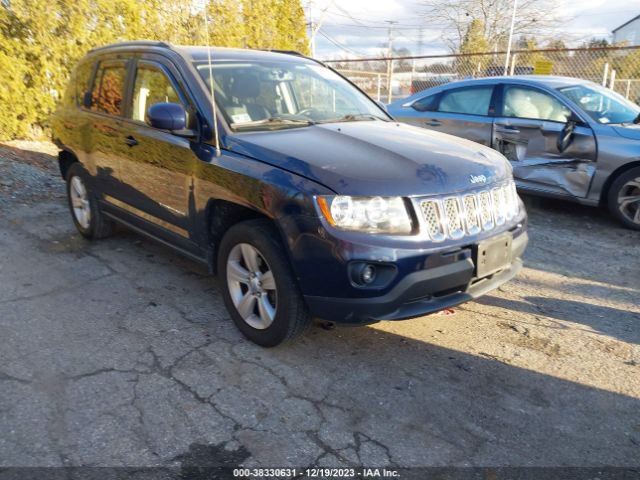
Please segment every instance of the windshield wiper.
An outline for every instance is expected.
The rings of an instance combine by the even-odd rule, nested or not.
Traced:
[[[341,117],[334,119],[325,120],[317,123],[328,123],[347,122],[354,121],[371,120],[390,121],[387,119],[376,115],[370,114],[363,114],[359,113],[357,114],[347,114]]]
[[[316,123],[310,120],[296,119],[291,119],[276,117],[270,117],[270,118],[248,122],[236,123],[231,124],[232,128],[239,129],[249,128],[257,126],[265,126],[269,127],[274,126],[308,126],[313,125]]]

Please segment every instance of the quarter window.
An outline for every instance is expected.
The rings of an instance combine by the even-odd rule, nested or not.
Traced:
[[[92,92],[91,110],[112,115],[121,116],[123,112],[123,96],[126,71],[124,64],[120,65],[109,64],[109,65],[100,66]]]
[[[434,110],[433,106],[437,95],[431,95],[420,99],[414,102],[411,106],[413,108],[417,111],[421,112],[430,111]]]
[[[475,115],[488,115],[493,90],[493,86],[483,86],[479,87],[475,87],[454,89],[443,92],[439,103],[438,110],[440,112],[457,113]]]
[[[557,99],[545,92],[535,89],[516,86],[505,86],[503,116],[508,117],[545,120],[561,122],[565,123],[571,115],[571,111]]]
[[[182,103],[170,81],[162,71],[155,67],[146,66],[140,66],[137,70],[132,100],[131,118],[135,120],[145,121],[149,107],[157,103]]]

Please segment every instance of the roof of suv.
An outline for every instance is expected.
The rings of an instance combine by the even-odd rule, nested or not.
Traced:
[[[165,42],[145,40],[137,40],[110,44],[90,50],[90,53],[124,50],[169,50],[177,53],[189,61],[207,61],[209,57],[208,47],[204,46],[180,46]],[[232,48],[218,47],[211,47],[211,58],[218,60],[269,60],[269,59],[281,61],[313,61],[313,60],[299,53],[291,51],[274,51]]]

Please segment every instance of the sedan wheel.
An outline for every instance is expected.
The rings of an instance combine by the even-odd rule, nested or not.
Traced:
[[[638,177],[628,181],[623,185],[618,194],[618,208],[622,215],[632,222],[640,226],[640,177]]]

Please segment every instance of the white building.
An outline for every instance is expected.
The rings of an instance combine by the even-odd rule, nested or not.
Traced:
[[[640,14],[625,23],[621,25],[612,31],[613,35],[613,42],[618,43],[625,42],[629,46],[635,46],[640,45]]]

